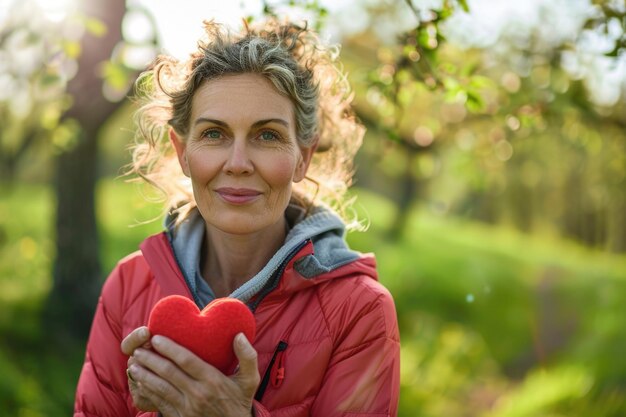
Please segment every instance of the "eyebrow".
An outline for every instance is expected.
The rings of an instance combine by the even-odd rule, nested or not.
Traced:
[[[289,123],[283,119],[277,118],[272,118],[268,119],[263,119],[256,122],[252,124],[251,128],[257,128],[264,125],[271,123],[276,123],[284,126],[289,128]],[[204,117],[200,117],[195,120],[194,125],[197,125],[201,123],[212,123],[222,127],[228,127],[228,124],[220,120],[207,118]]]

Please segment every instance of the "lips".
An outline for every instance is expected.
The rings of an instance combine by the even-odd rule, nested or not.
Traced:
[[[260,197],[262,193],[256,190],[252,189],[240,188],[223,187],[215,190],[215,191],[222,199],[228,203],[238,205],[246,204],[254,201]]]

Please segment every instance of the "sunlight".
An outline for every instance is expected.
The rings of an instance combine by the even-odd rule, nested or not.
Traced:
[[[69,13],[76,5],[76,0],[34,0],[34,3],[42,10],[44,14],[48,19],[52,21],[57,22],[61,21],[66,18]]]
[[[256,0],[245,0],[226,2],[215,0],[208,0],[199,7],[197,0],[178,0],[174,2],[147,0],[127,0],[128,5],[137,5],[145,8],[153,14],[159,31],[161,43],[164,51],[180,59],[186,58],[196,47],[197,40],[203,35],[203,20],[209,20],[214,19],[218,22],[233,27],[240,27],[243,17],[252,16],[259,19],[263,14],[263,3]],[[341,33],[362,29],[367,21],[363,13],[356,16],[358,9],[351,10],[350,14],[337,12],[341,10],[345,10],[355,3],[354,0],[319,0],[327,9],[332,17],[349,16],[349,18],[339,19],[342,23],[330,24],[327,30],[329,36],[335,38]],[[307,19],[306,11],[294,14],[288,6],[280,6],[279,10],[281,16],[289,16],[296,19]]]
[[[180,59],[186,58],[188,54],[195,50],[197,41],[203,34],[202,20],[214,19],[219,22],[228,25],[240,25],[242,16],[251,15],[258,15],[261,11],[260,5],[245,1],[239,2],[225,2],[209,1],[203,4],[201,10],[198,9],[198,3],[193,0],[178,0],[174,2],[158,2],[151,0],[130,0],[129,3],[144,7],[152,13],[158,26],[162,47],[164,51]]]

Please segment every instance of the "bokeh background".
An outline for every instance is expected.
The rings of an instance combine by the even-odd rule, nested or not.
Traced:
[[[133,136],[132,80],[163,50],[182,58],[193,49],[204,18],[235,25],[269,15],[309,20],[329,41],[341,43],[342,62],[353,86],[355,111],[368,130],[357,160],[354,187],[355,211],[369,228],[347,236],[354,249],[377,253],[381,280],[395,296],[402,340],[400,417],[616,417],[626,415],[626,6],[623,0],[528,0],[521,2],[490,0],[244,1],[240,2],[104,0],[0,0],[0,416],[69,416],[97,294],[108,272],[147,235],[161,230],[159,195],[120,176],[129,160],[128,146]]]

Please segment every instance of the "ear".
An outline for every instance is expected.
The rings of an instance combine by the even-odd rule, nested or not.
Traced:
[[[184,174],[188,177],[190,176],[188,163],[186,155],[186,147],[185,143],[173,129],[169,129],[169,135],[170,141],[175,149],[176,151],[179,163]]]
[[[318,146],[319,141],[319,137],[316,137],[313,144],[308,147],[299,146],[301,154],[295,170],[293,182],[298,182],[302,181],[305,177],[309,167],[312,157],[316,150]]]

